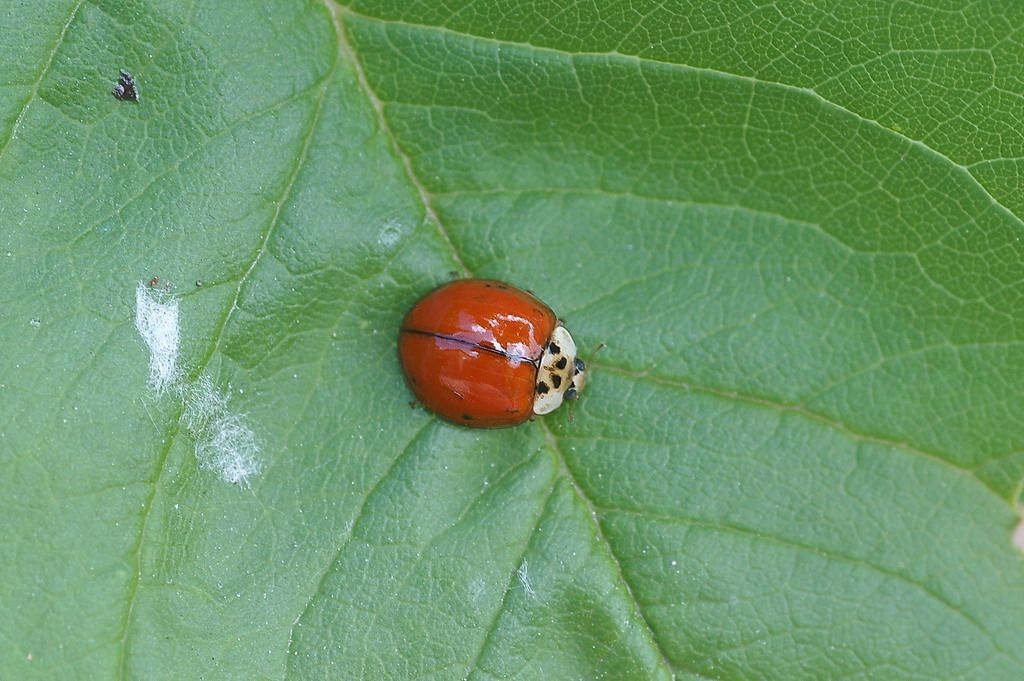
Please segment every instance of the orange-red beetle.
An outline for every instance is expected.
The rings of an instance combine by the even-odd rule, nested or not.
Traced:
[[[419,403],[447,420],[471,427],[494,428],[517,425],[537,414],[548,414],[567,400],[575,399],[586,383],[586,370],[571,336],[549,307],[528,292],[496,280],[466,279],[439,286],[419,300],[404,318],[399,332],[398,353],[408,383]]]

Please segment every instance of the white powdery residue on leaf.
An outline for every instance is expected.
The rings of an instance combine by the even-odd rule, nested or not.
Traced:
[[[1015,545],[1018,550],[1024,551],[1024,518],[1018,524],[1014,530],[1012,537],[1013,544]]]
[[[220,393],[208,377],[203,376],[185,390],[184,397],[185,405],[182,421],[195,440],[195,453],[201,468],[213,470],[226,482],[247,486],[252,478],[261,472],[260,446],[254,431],[250,428],[244,415],[229,410],[227,397]]]
[[[144,283],[139,283],[136,292],[136,303],[135,326],[138,332],[148,347],[150,353],[149,370],[149,386],[158,393],[164,392],[176,382],[179,376],[179,372],[177,364],[180,339],[179,309],[177,300],[169,298],[164,302],[160,293],[147,287]]]
[[[516,576],[527,596],[532,597],[536,595],[530,579],[528,570],[529,570],[528,562],[524,559],[522,563],[516,571]]]

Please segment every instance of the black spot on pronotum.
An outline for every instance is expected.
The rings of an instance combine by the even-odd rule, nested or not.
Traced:
[[[565,357],[563,357],[555,363],[555,367],[560,370],[566,369],[568,359]]]
[[[541,382],[537,383],[536,392],[542,395],[548,393],[550,389],[546,382]]]
[[[561,353],[561,349],[554,341],[549,344],[549,350],[552,354],[557,355]]]
[[[139,102],[139,94],[137,85],[132,75],[124,70],[120,70],[119,77],[112,94],[116,98],[121,101]]]
[[[576,358],[574,364],[575,374],[582,373],[585,369],[585,364],[582,359]]]
[[[560,388],[562,381],[562,377],[556,374],[552,376],[552,382],[554,386],[556,389]]]

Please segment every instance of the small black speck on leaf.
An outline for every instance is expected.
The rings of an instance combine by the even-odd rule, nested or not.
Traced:
[[[124,70],[119,71],[119,78],[112,93],[114,97],[121,101],[139,102],[139,94],[137,85],[132,75]]]

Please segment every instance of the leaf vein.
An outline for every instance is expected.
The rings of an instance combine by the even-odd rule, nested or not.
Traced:
[[[457,267],[467,276],[471,274],[438,214],[433,204],[432,195],[416,173],[411,158],[399,141],[398,136],[392,131],[384,109],[384,104],[370,85],[361,61],[350,42],[345,24],[340,14],[352,12],[347,8],[342,9],[331,0],[324,0],[333,20],[339,43],[339,48],[351,63],[356,75],[359,86],[367,98],[377,116],[381,131],[388,140],[400,161],[411,184],[417,191],[423,205],[426,216],[434,225]]]
[[[883,446],[932,461],[949,468],[959,474],[971,477],[1003,503],[1010,503],[975,474],[977,466],[969,467],[963,466],[942,454],[930,451],[906,441],[860,431],[842,421],[815,411],[803,405],[782,402],[768,398],[686,381],[679,379],[652,375],[647,372],[639,372],[626,368],[600,363],[593,366],[634,379],[660,385],[681,388],[691,392],[705,394],[729,401],[772,409],[779,412],[793,414],[825,426],[855,440]]]
[[[317,596],[321,594],[325,583],[332,570],[345,550],[351,543],[355,534],[355,528],[367,509],[369,500],[373,495],[397,468],[400,462],[412,451],[413,447],[435,421],[428,418],[421,427],[414,433],[405,446],[367,492],[363,496],[361,504],[349,524],[348,535],[341,543],[330,559],[325,562],[325,566],[316,580],[315,585],[304,605],[293,620],[289,633],[286,647],[285,680],[288,676],[288,663],[294,656],[295,629],[315,600]]]
[[[249,277],[267,250],[268,243],[280,220],[281,211],[289,196],[307,156],[308,150],[318,124],[327,90],[328,76],[324,81],[316,109],[313,114],[294,168],[283,190],[272,217],[250,266],[239,279],[234,296],[216,328],[210,349],[200,361],[194,371],[195,375],[201,375],[222,343],[228,324],[237,305],[242,290]],[[126,674],[128,645],[130,636],[132,617],[141,581],[142,555],[149,519],[171,449],[181,431],[180,417],[184,408],[182,404],[178,406],[178,417],[173,422],[164,447],[157,459],[155,476],[142,519],[138,539],[132,551],[135,566],[126,600],[127,604],[118,656],[118,678],[124,679]]]
[[[830,549],[809,545],[788,537],[772,534],[735,524],[709,521],[649,511],[641,509],[620,507],[594,507],[599,514],[618,514],[637,516],[659,521],[696,527],[718,532],[733,534],[755,541],[775,544],[784,548],[794,549],[827,559],[860,567],[906,584],[922,592],[936,602],[972,625],[990,641],[994,649],[1008,658],[1014,660],[1020,659],[1001,645],[991,631],[987,628],[973,615],[958,607],[954,603],[938,592],[902,573],[858,557],[848,555]]]
[[[550,447],[558,458],[564,478],[570,483],[575,493],[590,511],[590,516],[593,520],[595,533],[599,540],[607,549],[618,578],[624,590],[647,634],[650,643],[659,657],[663,666],[674,680],[676,667],[670,662],[669,657],[646,617],[629,581],[625,577],[621,563],[613,545],[605,533],[600,521],[600,517],[596,506],[578,483],[576,474],[570,467],[567,459],[562,452],[557,439],[546,423],[541,420],[541,426]]]
[[[979,189],[994,206],[1020,226],[1024,227],[1024,219],[1000,201],[972,174],[967,166],[954,160],[923,140],[914,138],[875,119],[868,117],[826,97],[813,88],[712,68],[662,60],[615,51],[568,51],[521,41],[482,36],[446,27],[433,26],[402,20],[384,19],[363,14],[347,8],[346,13],[368,21],[401,26],[415,30],[444,32],[455,37],[503,46],[562,56],[570,59],[585,58],[620,59],[653,66],[743,81],[751,84],[775,88],[809,97],[823,106],[872,126],[903,141],[948,164],[967,180],[969,184]]]
[[[10,133],[0,150],[0,158],[5,153],[11,143],[15,138],[18,130],[33,100],[37,98],[40,84],[52,67],[53,61],[60,47],[63,43],[68,29],[75,19],[86,0],[78,0],[61,30],[38,76],[31,87],[29,94],[22,106],[11,128]]]

